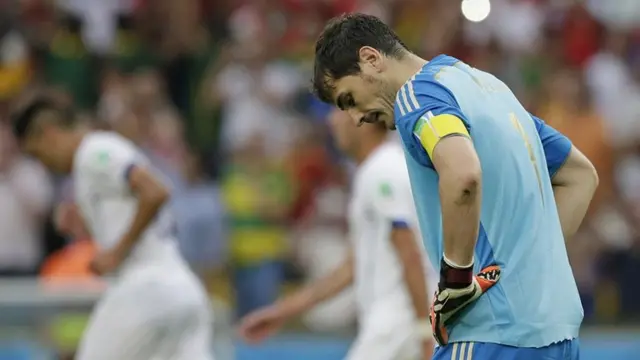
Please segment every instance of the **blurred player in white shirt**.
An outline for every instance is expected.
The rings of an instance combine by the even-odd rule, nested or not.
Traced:
[[[44,98],[36,98],[15,114],[13,127],[22,149],[55,172],[72,173],[75,186],[75,198],[83,218],[100,251],[92,265],[93,270],[100,275],[117,274],[116,281],[96,306],[78,351],[77,360],[210,360],[211,316],[209,301],[201,284],[180,256],[173,235],[173,220],[170,214],[162,209],[169,196],[169,192],[148,167],[148,161],[132,143],[117,134],[109,132],[87,132],[78,127],[73,113]]]
[[[244,318],[240,328],[241,335],[249,342],[258,342],[275,333],[285,321],[310,309],[317,304],[338,294],[351,285],[355,286],[358,309],[359,329],[358,335],[347,356],[347,360],[399,360],[432,359],[433,344],[428,315],[431,292],[437,282],[432,277],[420,236],[402,148],[396,143],[388,140],[386,130],[383,126],[365,124],[358,128],[350,122],[339,118],[349,115],[335,110],[330,121],[333,134],[339,147],[359,164],[354,179],[348,219],[353,252],[344,263],[325,277],[268,307],[260,309]]]

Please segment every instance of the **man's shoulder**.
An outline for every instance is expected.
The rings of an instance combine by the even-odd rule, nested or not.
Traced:
[[[376,186],[381,182],[394,182],[399,181],[408,176],[405,159],[404,152],[400,144],[389,142],[382,145],[371,155],[369,159],[359,167],[356,173],[356,186]]]
[[[131,142],[117,133],[109,132],[93,132],[86,135],[75,154],[74,161],[74,173],[78,174],[92,169],[99,170],[108,170],[117,159],[123,157],[130,157],[137,153],[135,145]]]
[[[101,132],[93,132],[86,135],[76,153],[81,156],[89,156],[102,153],[115,153],[121,151],[130,151],[136,148],[131,141],[116,133],[112,132]]]
[[[455,66],[459,64],[465,64],[461,60],[447,55],[442,54],[435,57],[423,65],[423,67],[403,84],[402,89],[397,93],[398,97],[403,97],[403,90],[406,91],[411,89],[417,93],[428,93],[431,88],[434,87],[442,86],[438,81],[443,73],[443,69]]]
[[[87,134],[81,146],[81,149],[83,147],[90,150],[98,148],[118,149],[123,147],[127,148],[134,147],[133,143],[118,133],[106,131],[98,131]]]
[[[424,65],[421,70],[405,82],[398,92],[395,101],[396,124],[401,131],[411,133],[416,120],[426,112],[444,106],[455,104],[455,98],[450,89],[439,80],[443,73],[443,69],[454,66],[462,62],[454,57],[443,55],[439,55]]]

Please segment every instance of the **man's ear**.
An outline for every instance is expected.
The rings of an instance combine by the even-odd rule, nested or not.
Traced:
[[[377,50],[371,47],[367,46],[362,46],[359,51],[359,58],[361,65],[368,66],[378,71],[382,71],[383,61],[383,55]]]

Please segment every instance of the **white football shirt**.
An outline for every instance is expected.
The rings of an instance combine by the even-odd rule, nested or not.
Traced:
[[[361,326],[387,326],[395,325],[412,327],[415,318],[412,302],[404,281],[402,265],[397,255],[391,239],[392,226],[407,226],[413,230],[420,247],[424,250],[420,233],[403,151],[399,144],[390,141],[378,147],[357,169],[353,184],[353,192],[349,207],[349,229],[355,253],[356,265],[355,287]],[[423,256],[428,284],[429,296],[435,289],[435,281],[425,251]]]
[[[149,166],[149,162],[132,142],[115,133],[98,131],[87,134],[77,150],[74,158],[73,175],[75,191],[75,198],[88,229],[100,249],[108,249],[116,245],[132,223],[138,207],[138,200],[130,189],[128,181],[129,172],[135,166]],[[159,214],[157,219],[149,226],[120,269],[120,274],[134,268],[157,265],[181,264],[182,262],[174,236],[175,224],[173,217],[166,206]]]

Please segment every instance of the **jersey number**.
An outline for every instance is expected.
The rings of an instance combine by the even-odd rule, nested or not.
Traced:
[[[510,113],[509,115],[510,121],[512,125],[522,138],[522,139],[529,154],[529,157],[535,172],[537,179],[541,196],[542,201],[544,202],[541,177],[538,166],[536,157],[528,137],[515,113]]]

